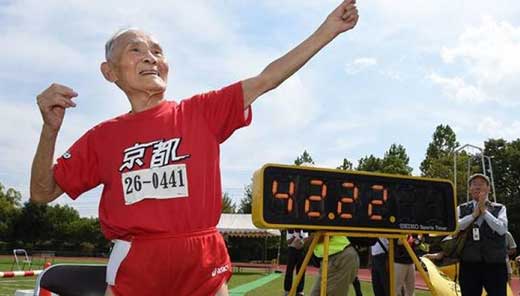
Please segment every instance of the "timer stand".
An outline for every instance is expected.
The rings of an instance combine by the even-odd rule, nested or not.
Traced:
[[[393,240],[397,239],[401,241],[415,265],[421,276],[429,288],[432,295],[437,296],[434,288],[421,263],[408,243],[406,234],[373,233],[343,232],[317,231],[313,234],[313,238],[309,246],[303,262],[289,293],[289,296],[295,296],[297,287],[303,276],[303,272],[308,265],[313,252],[321,237],[323,237],[324,250],[324,254],[321,265],[322,267],[321,271],[322,273],[320,289],[320,296],[326,296],[328,261],[329,255],[328,253],[330,236],[362,237],[377,238],[387,238],[389,241],[388,257],[389,263],[389,288],[390,296],[395,296],[394,271],[394,247]]]

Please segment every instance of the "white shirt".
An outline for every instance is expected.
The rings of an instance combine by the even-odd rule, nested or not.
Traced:
[[[294,240],[287,246],[291,247],[300,248],[302,244],[304,239],[308,237],[308,233],[302,230],[298,231],[294,231],[290,233],[288,230],[287,235],[287,241],[288,241],[294,237]]]
[[[385,253],[388,248],[388,242],[387,238],[379,238],[380,242],[382,243],[377,242],[372,246],[371,247],[371,255],[374,256],[379,255]],[[383,244],[386,249],[386,250],[382,248],[381,243]]]
[[[517,247],[517,245],[512,235],[508,230],[506,233],[506,249],[508,250],[512,249],[516,249]]]
[[[506,207],[502,205],[502,207],[498,214],[498,217],[495,218],[487,209],[484,214],[482,214],[474,221],[472,214],[466,216],[462,218],[458,219],[459,229],[463,230],[467,228],[474,222],[480,226],[484,220],[492,229],[500,235],[504,235],[507,231],[508,220],[507,218]],[[457,206],[457,217],[460,217],[460,206]],[[477,207],[477,203],[474,199],[472,202],[473,208]]]

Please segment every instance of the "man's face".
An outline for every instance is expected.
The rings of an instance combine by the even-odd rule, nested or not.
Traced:
[[[117,78],[115,82],[124,92],[145,92],[153,94],[164,92],[166,88],[169,67],[161,47],[155,39],[143,32],[139,31],[129,31],[118,37],[115,41],[109,63]]]
[[[474,200],[478,202],[480,198],[480,197],[483,193],[483,197],[486,198],[490,191],[490,187],[486,180],[480,177],[476,177],[471,181],[469,189],[471,195]]]

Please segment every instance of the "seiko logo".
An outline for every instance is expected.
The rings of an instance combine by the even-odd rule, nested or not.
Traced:
[[[219,267],[215,268],[212,272],[212,277],[216,277],[215,276],[228,271],[229,269],[227,265],[226,265]]]

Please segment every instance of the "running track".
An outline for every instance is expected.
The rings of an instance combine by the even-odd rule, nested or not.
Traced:
[[[515,295],[520,295],[520,277],[514,276],[512,280],[511,287]],[[359,269],[358,274],[359,279],[363,281],[371,281],[370,269]],[[416,288],[423,290],[429,290],[426,284],[423,279],[417,271],[416,274]],[[312,267],[307,267],[307,273],[314,274],[318,273],[319,269]],[[280,266],[277,270],[285,272],[286,266]]]

